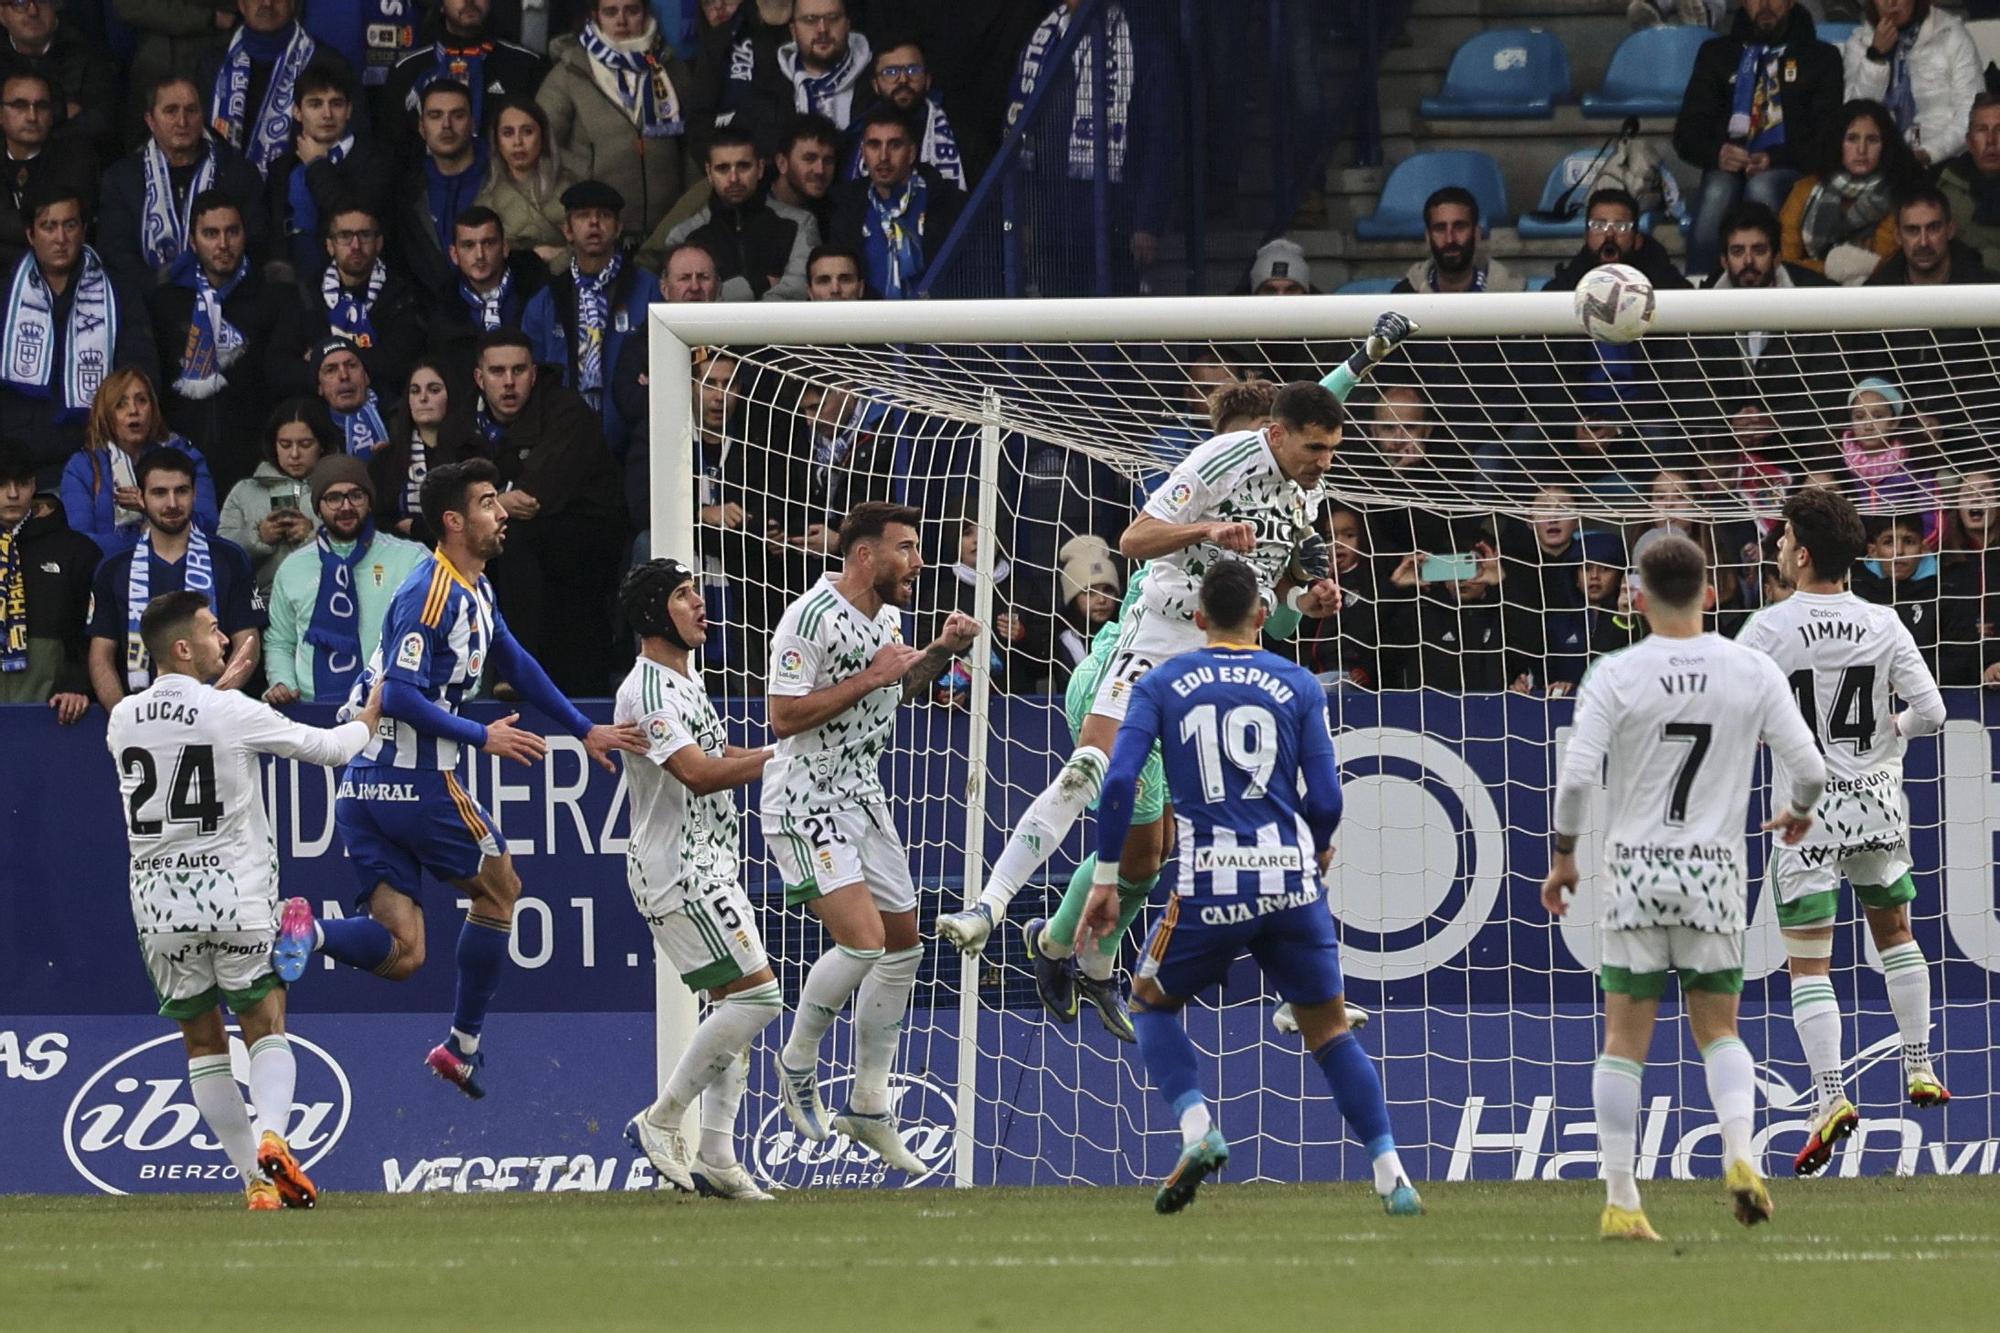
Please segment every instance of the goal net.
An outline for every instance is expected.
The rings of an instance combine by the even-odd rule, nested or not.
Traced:
[[[1421,326],[1355,393],[1320,515],[1347,605],[1266,645],[1309,666],[1327,685],[1348,804],[1329,887],[1351,1002],[1364,1010],[1406,1163],[1425,1179],[1594,1177],[1590,1076],[1596,1048],[1596,838],[1583,841],[1584,891],[1560,926],[1539,907],[1552,797],[1575,685],[1591,660],[1644,634],[1629,605],[1630,572],[1651,533],[1682,530],[1711,553],[1723,633],[1778,596],[1775,513],[1791,487],[1839,486],[1869,515],[1870,550],[1856,589],[1895,606],[1946,688],[1952,722],[1907,750],[1917,938],[1929,960],[1946,1111],[1908,1109],[1879,958],[1851,900],[1844,902],[1834,961],[1850,1089],[1865,1119],[1832,1168],[1841,1173],[1995,1171],[1995,840],[2000,818],[1993,728],[2000,531],[1993,518],[2000,398],[2000,289],[1945,290],[1663,293],[1648,336],[1622,348],[1581,338],[1566,295],[656,307],[652,313],[652,550],[700,559],[713,629],[702,667],[737,738],[763,744],[766,647],[779,615],[836,561],[829,537],[852,502],[889,498],[921,507],[926,566],[904,635],[922,645],[950,610],[973,612],[990,630],[924,704],[903,709],[883,778],[917,880],[927,950],[894,1085],[907,1136],[937,1182],[1113,1184],[1162,1176],[1179,1147],[1174,1119],[1087,1005],[1074,1024],[1051,1021],[1037,1001],[1019,923],[1051,914],[1089,842],[1088,818],[1051,858],[974,964],[931,938],[933,918],[968,902],[1023,811],[1072,749],[1063,690],[1132,577],[1117,540],[1152,486],[1212,432],[1211,395],[1251,380],[1314,380],[1344,361],[1386,308]],[[1297,1037],[1273,1027],[1276,999],[1247,959],[1186,1014],[1238,1179],[1365,1179],[1369,1171]],[[1776,1175],[1802,1144],[1812,1087],[1789,1016],[1783,952],[1755,835],[1743,1032],[1760,1070],[1759,1147]],[[1714,1173],[1720,1152],[1698,1056],[1682,1024],[1658,1037],[1643,1089],[1642,1176]],[[773,1033],[756,1049],[745,1158],[768,1183],[796,1187],[903,1182],[852,1144],[797,1142],[776,1106]],[[808,913],[787,908],[757,827],[754,791],[746,803],[750,888],[789,999],[827,940]],[[692,1022],[693,1002],[661,975],[663,1063]],[[827,1047],[830,1102],[842,1098],[850,1053],[844,1019]],[[1122,981],[1153,909],[1122,944]]]

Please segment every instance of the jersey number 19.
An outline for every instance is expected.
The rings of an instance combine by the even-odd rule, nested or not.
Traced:
[[[1237,705],[1219,716],[1216,706],[1207,703],[1191,709],[1181,720],[1180,740],[1194,743],[1205,799],[1218,803],[1228,799],[1223,766],[1224,760],[1250,778],[1240,797],[1245,800],[1260,799],[1267,791],[1278,757],[1278,730],[1275,718],[1267,708],[1251,704]]]

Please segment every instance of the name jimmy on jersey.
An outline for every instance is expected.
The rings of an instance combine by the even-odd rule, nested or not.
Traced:
[[[1191,623],[1202,578],[1217,560],[1242,559],[1255,568],[1267,593],[1285,572],[1298,542],[1311,528],[1314,501],[1306,491],[1282,472],[1262,430],[1221,435],[1196,448],[1150,496],[1142,512],[1167,522],[1185,524],[1211,521],[1248,523],[1256,536],[1256,547],[1242,556],[1205,541],[1155,559],[1150,566],[1142,606],[1157,614]]]

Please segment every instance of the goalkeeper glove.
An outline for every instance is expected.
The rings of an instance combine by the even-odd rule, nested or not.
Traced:
[[[1294,583],[1306,588],[1331,574],[1331,553],[1327,542],[1315,532],[1307,532],[1293,547],[1289,572]]]
[[[1387,312],[1378,318],[1374,330],[1348,361],[1348,368],[1357,379],[1363,376],[1417,329],[1414,322],[1397,312]]]

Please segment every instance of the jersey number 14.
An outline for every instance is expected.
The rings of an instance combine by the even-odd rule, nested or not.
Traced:
[[[1876,669],[1874,665],[1859,665],[1841,669],[1835,691],[1832,709],[1823,734],[1817,708],[1815,673],[1812,668],[1802,668],[1791,673],[1789,681],[1802,717],[1823,753],[1831,742],[1849,742],[1857,755],[1866,754],[1873,744],[1877,726],[1874,703],[1875,697]]]

